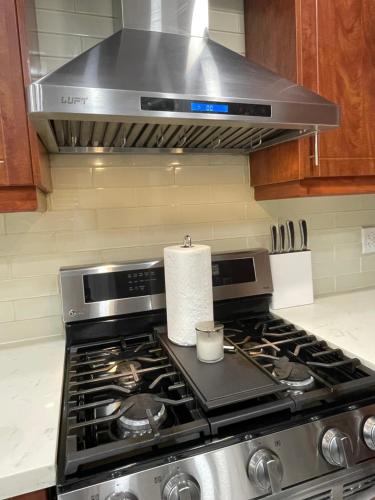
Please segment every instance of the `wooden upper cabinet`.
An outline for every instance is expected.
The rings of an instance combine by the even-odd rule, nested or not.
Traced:
[[[25,92],[25,87],[30,81],[30,52],[36,51],[29,46],[29,34],[32,30],[30,23],[34,14],[33,1],[27,0],[0,0],[0,144],[0,212],[21,211],[28,211],[40,208],[41,194],[51,190],[51,185],[48,162],[48,158],[28,120]]]
[[[0,179],[1,177],[1,173],[4,168],[4,139],[2,127],[1,108],[0,109]]]
[[[323,96],[340,104],[341,110],[341,128],[330,133],[321,135],[320,144],[321,165],[322,175],[335,176],[356,174],[361,175],[375,174],[375,2],[371,0],[341,0],[329,1],[319,0],[317,11],[318,53],[317,63],[318,81],[317,89]]]
[[[11,496],[9,500],[48,500],[49,496],[49,492],[50,490],[44,489],[46,490],[39,490],[28,493],[13,497],[12,498]]]
[[[16,6],[14,1],[3,0],[2,14],[0,18],[0,94],[1,120],[3,140],[3,152],[5,167],[0,183],[6,185],[19,185],[32,184],[33,179],[32,174],[28,136],[27,120],[23,79],[16,12]]]
[[[312,160],[312,139],[305,139],[284,144],[251,154],[251,178],[257,200],[287,197],[375,192],[375,1],[370,0],[245,0],[246,53],[248,58],[316,92],[341,106],[341,125],[339,129],[319,134],[319,166],[315,166]]]

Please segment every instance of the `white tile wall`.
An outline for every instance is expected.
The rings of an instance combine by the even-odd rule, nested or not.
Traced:
[[[113,16],[113,0],[76,0],[76,11],[89,14],[96,14],[100,16],[104,16],[111,17]]]
[[[363,196],[341,196],[267,202],[260,204],[271,214],[277,214],[279,219],[305,217],[310,228],[310,245],[312,250],[314,286],[316,294],[323,294],[343,291],[375,285],[375,255],[361,255],[361,225],[375,225],[375,195],[365,195]]]
[[[54,189],[48,200],[49,210],[44,213],[7,214],[0,217],[0,341],[61,332],[59,315],[60,307],[57,288],[57,273],[60,266],[145,258],[160,256],[165,245],[179,242],[184,234],[190,233],[195,240],[211,245],[214,251],[231,250],[269,245],[269,224],[287,219],[307,218],[310,230],[310,244],[313,251],[313,269],[315,293],[322,294],[375,285],[375,255],[361,256],[360,229],[361,224],[375,224],[375,196],[341,197],[287,200],[257,203],[249,186],[247,159],[239,156],[199,155],[181,157],[164,155],[152,156],[74,156],[52,155],[51,159]],[[30,320],[32,325],[39,325],[39,330],[25,328]]]
[[[96,44],[115,31],[117,24],[112,2],[120,0],[36,0],[37,12],[37,21],[41,60],[41,73],[45,74],[57,68],[74,56]],[[242,0],[211,0],[209,21],[211,38],[216,41],[239,53],[244,54],[245,50],[244,41],[244,29],[243,6]]]
[[[14,302],[14,310],[15,320],[26,320],[36,318],[42,318],[48,316],[59,316],[61,309],[60,297],[57,295],[48,295],[50,296],[21,299]]]
[[[66,12],[47,9],[39,9],[37,13],[37,23],[38,31],[44,33],[57,33],[74,36],[88,36],[102,38],[110,36],[113,32],[113,22],[112,18],[95,15],[89,15],[76,12]]]
[[[362,256],[360,249],[360,225],[375,224],[375,195],[320,198],[256,203],[249,185],[248,158],[212,155],[174,156],[101,156],[55,155],[51,158],[54,192],[49,196],[47,212],[40,214],[0,214],[0,342],[16,341],[26,338],[62,334],[57,283],[58,269],[62,266],[155,257],[160,256],[165,245],[180,241],[184,234],[190,233],[194,239],[211,245],[214,252],[269,245],[269,225],[280,220],[306,218],[310,229],[310,242],[313,253],[314,292],[321,294],[375,285],[375,255]],[[37,0],[40,49],[46,69],[56,66],[106,36],[112,29],[111,0]],[[212,36],[239,52],[243,52],[243,0],[212,0],[210,18]]]

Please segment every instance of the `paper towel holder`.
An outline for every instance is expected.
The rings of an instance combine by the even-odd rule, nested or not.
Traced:
[[[182,249],[183,248],[188,248],[192,247],[192,240],[190,235],[185,235],[183,241]]]

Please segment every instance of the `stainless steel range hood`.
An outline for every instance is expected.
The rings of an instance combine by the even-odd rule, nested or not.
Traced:
[[[208,0],[123,0],[124,28],[55,71],[30,85],[29,90],[29,113],[43,142],[50,152],[233,152],[246,153],[335,127],[339,125],[339,109],[335,104],[251,62],[208,38]]]

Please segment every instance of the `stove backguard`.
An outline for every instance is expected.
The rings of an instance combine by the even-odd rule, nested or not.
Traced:
[[[138,261],[114,264],[67,268],[62,268],[60,272],[60,280],[63,308],[63,317],[65,324],[79,321],[154,311],[165,309],[165,292],[163,262],[160,258],[149,261]],[[243,251],[217,254],[212,256],[212,268],[214,292],[214,300],[216,301],[271,294],[272,290],[272,281],[268,253],[267,249],[255,249]]]

